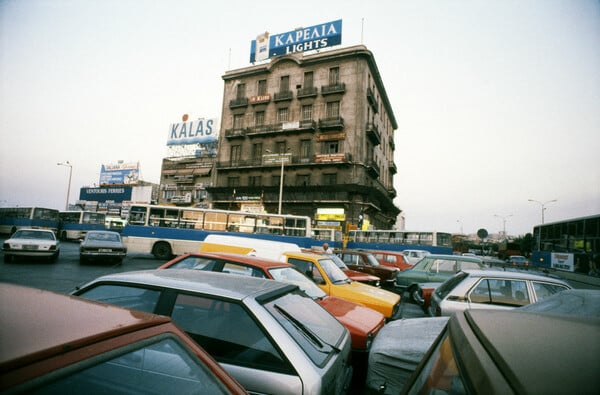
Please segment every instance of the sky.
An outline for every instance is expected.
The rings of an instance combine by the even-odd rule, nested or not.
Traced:
[[[169,126],[188,114],[193,118],[220,118],[223,95],[224,72],[249,66],[250,42],[266,30],[273,34],[343,19],[342,47],[363,44],[373,53],[398,124],[395,136],[397,206],[403,211],[406,229],[474,233],[483,228],[491,233],[526,234],[542,221],[542,210],[546,223],[600,213],[600,1],[596,0],[387,0],[365,3],[361,0],[284,2],[267,0],[259,2],[231,0],[225,2],[126,0],[0,0],[0,206],[29,205],[65,208],[70,168],[56,164],[67,161],[72,164],[70,203],[77,201],[80,187],[98,184],[101,165],[122,161],[140,163],[142,180],[159,183],[162,159],[168,155],[166,144]]]

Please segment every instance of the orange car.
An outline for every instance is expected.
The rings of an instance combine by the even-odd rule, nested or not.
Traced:
[[[176,387],[178,393],[246,394],[245,389],[183,331],[173,324],[170,318],[121,308],[48,291],[8,284],[0,284],[0,299],[6,302],[0,304],[0,314],[3,318],[0,324],[0,392],[21,393],[172,393]]]
[[[402,271],[412,267],[412,264],[409,263],[406,257],[402,252],[398,251],[371,250],[369,251],[381,265],[389,266],[398,268]]]

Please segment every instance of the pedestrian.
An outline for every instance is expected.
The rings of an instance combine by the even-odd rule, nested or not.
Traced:
[[[324,243],[322,248],[325,253],[333,253],[333,250],[329,247],[328,243]]]

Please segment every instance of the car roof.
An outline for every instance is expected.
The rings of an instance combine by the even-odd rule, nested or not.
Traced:
[[[58,293],[6,283],[1,283],[0,288],[0,316],[3,317],[0,324],[0,366],[3,370],[10,366],[11,369],[52,355],[61,353],[68,348],[77,348],[89,343],[164,323],[169,322],[169,318],[141,312],[134,314],[129,310]]]
[[[250,255],[245,255],[233,253],[217,252],[194,252],[185,254],[185,257],[189,256],[196,257],[202,257],[216,259],[222,259],[245,264],[251,266],[267,270],[272,268],[285,267],[295,267],[292,265],[287,263],[266,258],[258,257]]]
[[[227,273],[182,269],[173,269],[165,270],[155,269],[149,270],[118,273],[102,276],[92,281],[83,287],[100,282],[107,283],[114,282],[177,289],[177,290],[210,294],[215,296],[237,300],[241,300],[247,297],[255,297],[266,294],[288,293],[297,286],[268,279],[251,277]]]
[[[463,261],[478,262],[482,262],[482,259],[478,257],[468,256],[459,255],[447,254],[428,254],[423,257],[423,259],[427,258],[428,259],[441,259],[456,260]]]
[[[486,381],[480,376],[498,368],[515,393],[568,393],[579,390],[585,392],[584,388],[595,391],[599,382],[597,371],[600,358],[600,344],[597,340],[600,334],[600,319],[526,312],[516,310],[506,311],[469,310],[457,313],[449,320],[451,338],[460,344],[455,344],[467,371],[468,377],[478,377],[480,384]],[[481,347],[486,350],[482,356]],[[484,360],[486,356],[491,360]]]
[[[552,277],[528,272],[508,270],[508,271],[503,270],[487,269],[480,270],[472,269],[461,270],[466,273],[470,276],[481,277],[511,278],[512,279],[535,280],[558,283],[568,285],[566,281]]]

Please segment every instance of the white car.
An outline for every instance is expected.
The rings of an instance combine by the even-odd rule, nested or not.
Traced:
[[[60,251],[60,244],[53,231],[42,229],[32,229],[24,228],[16,231],[9,239],[5,240],[3,244],[4,262],[9,262],[18,257],[48,258],[53,262],[57,261]]]
[[[430,252],[425,250],[412,250],[408,249],[410,250],[403,250],[402,253],[403,253],[410,264],[413,265],[419,261],[425,256],[430,254]]]
[[[449,316],[459,311],[470,309],[513,309],[534,303],[554,294],[572,288],[568,283],[560,279],[539,274],[533,274],[528,272],[496,270],[465,270],[458,273],[446,281],[433,292],[428,313],[432,316]]]

